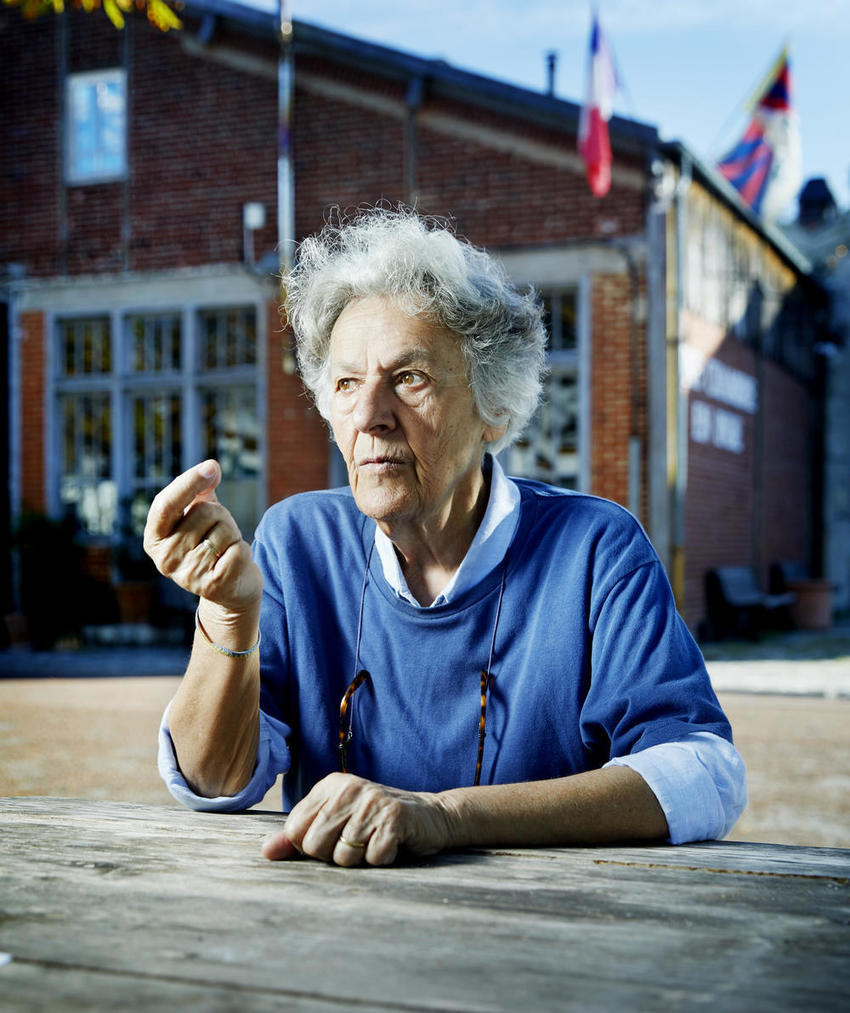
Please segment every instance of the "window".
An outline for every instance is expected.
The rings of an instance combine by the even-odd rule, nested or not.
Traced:
[[[131,393],[129,398],[132,421],[133,465],[132,487],[130,491],[129,514],[123,521],[136,534],[142,534],[150,505],[155,495],[183,470],[182,463],[183,420],[182,400],[178,391],[165,393],[153,392]]]
[[[579,480],[579,401],[577,323],[578,292],[574,287],[543,293],[544,317],[549,336],[548,345],[550,371],[544,383],[541,404],[522,437],[509,451],[507,466],[510,473],[567,488],[576,488]]]
[[[123,178],[126,171],[126,74],[121,68],[69,75],[66,84],[66,179],[69,183],[101,182]]]
[[[179,371],[181,367],[182,339],[181,328],[181,316],[175,313],[160,315],[136,316],[129,317],[127,323],[129,369],[134,373],[158,373],[166,371]]]
[[[255,386],[242,385],[206,391],[202,397],[203,457],[215,457],[222,467],[222,478],[217,494],[228,507],[243,534],[250,538],[258,517],[259,476],[260,472],[259,437]]]
[[[111,373],[112,363],[110,321],[108,317],[91,317],[60,322],[60,372],[66,377],[101,375]]]
[[[108,378],[112,365],[111,333],[109,317],[95,316],[59,321],[57,339],[57,371],[65,387],[58,398],[60,477],[59,499],[63,511],[73,513],[84,530],[94,535],[109,533],[114,526],[117,506],[117,490],[111,471],[113,420]]]
[[[212,455],[221,461],[223,476],[221,494],[247,538],[251,537],[260,513],[260,430],[257,412],[257,355],[256,310],[252,307],[229,307],[220,309],[204,309],[191,316],[179,310],[59,319],[56,324],[54,370],[58,503],[63,510],[74,514],[81,528],[90,535],[114,537],[131,531],[136,537],[142,533],[150,503],[157,492],[192,463]]]
[[[513,474],[536,479],[565,488],[577,488],[579,471],[578,444],[578,379],[575,370],[567,370],[553,366],[552,371],[545,381],[541,404],[522,437],[510,450],[509,471]]]
[[[548,349],[551,355],[558,357],[559,352],[574,353],[577,347],[576,314],[577,294],[575,288],[560,292],[554,292],[542,295],[544,310],[544,320],[549,334]]]
[[[200,315],[201,331],[201,368],[205,370],[217,370],[256,364],[256,326],[255,315],[252,309],[237,308],[212,311],[202,311]]]

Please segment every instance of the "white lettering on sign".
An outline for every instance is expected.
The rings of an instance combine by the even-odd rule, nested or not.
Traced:
[[[694,400],[691,405],[691,437],[696,443],[705,444],[710,442],[712,429],[712,411],[711,406],[704,402]]]
[[[697,444],[711,444],[719,449],[739,454],[744,451],[744,432],[743,417],[739,414],[715,407],[701,400],[695,400],[691,403],[690,418],[690,437]]]
[[[681,347],[680,372],[680,381],[683,389],[703,393],[711,398],[738,410],[753,414],[758,410],[758,387],[754,377],[742,371],[729,366],[714,358],[706,358],[696,349],[686,345]]]
[[[739,454],[744,451],[743,418],[738,414],[718,408],[714,410],[713,443],[715,447]]]

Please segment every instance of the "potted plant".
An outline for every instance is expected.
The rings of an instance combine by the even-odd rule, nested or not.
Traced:
[[[114,558],[116,578],[114,587],[121,623],[145,623],[151,620],[155,597],[157,572],[153,563],[144,551],[141,537],[130,522],[131,508],[128,504],[122,511],[122,516],[129,519],[122,527],[120,539],[115,549]]]

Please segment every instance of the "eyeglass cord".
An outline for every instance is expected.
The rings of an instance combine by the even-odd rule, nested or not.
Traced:
[[[365,596],[370,570],[372,556],[375,544],[373,540],[370,546],[363,577],[359,607],[355,652],[354,671],[355,679],[359,670],[359,656],[361,640],[364,610]]]
[[[481,672],[481,683],[482,693],[479,731],[478,754],[474,782],[476,786],[480,783],[484,741],[486,734],[486,707],[495,650],[496,638],[505,588],[508,563],[507,553],[502,563],[500,584],[492,633],[487,668]],[[363,680],[360,677],[360,651],[366,591],[374,546],[374,540],[370,547],[365,567],[360,597],[354,660],[354,676],[341,707],[345,709],[350,695]],[[340,739],[342,751],[350,738],[350,724],[348,734],[344,737],[341,724]],[[346,770],[343,758],[342,769]],[[362,674],[368,679],[368,672]]]

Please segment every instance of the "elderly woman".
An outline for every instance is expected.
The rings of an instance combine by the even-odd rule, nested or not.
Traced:
[[[611,502],[506,476],[493,455],[518,437],[538,404],[546,341],[537,300],[510,287],[493,258],[411,212],[367,211],[302,243],[298,263],[287,281],[286,310],[295,335],[301,372],[345,459],[351,488],[301,494],[271,507],[258,528],[252,553],[215,491],[221,471],[213,460],[188,470],[155,498],[146,528],[146,548],[163,572],[200,597],[192,657],[160,730],[160,770],[175,798],[200,810],[239,810],[259,802],[281,772],[287,821],[263,848],[272,860],[302,853],[342,865],[391,863],[400,850],[421,854],[468,845],[551,845],[645,839],[688,840],[724,836],[745,805],[744,771],[697,648],[677,613],[662,566],[635,519]]]

